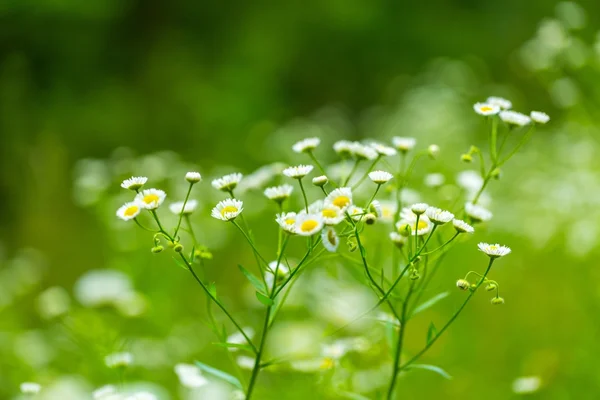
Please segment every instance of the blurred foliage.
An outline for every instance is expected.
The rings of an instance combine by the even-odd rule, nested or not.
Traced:
[[[455,377],[450,382],[425,371],[412,371],[400,379],[400,393],[411,398],[507,399],[514,395],[510,386],[517,376],[541,376],[543,389],[529,397],[544,399],[597,399],[600,391],[596,356],[600,288],[594,262],[600,237],[598,136],[600,96],[599,3],[590,0],[579,2],[582,7],[546,0],[492,2],[435,0],[421,3],[362,1],[255,2],[7,0],[0,3],[0,237],[3,244],[0,269],[0,398],[15,398],[20,382],[32,380],[85,393],[120,378],[104,366],[104,355],[127,348],[142,359],[126,378],[129,382],[145,381],[161,386],[176,398],[185,396],[173,372],[173,364],[200,359],[230,371],[230,364],[201,321],[205,308],[199,291],[169,258],[151,255],[149,238],[114,219],[114,209],[128,198],[119,190],[117,182],[131,174],[149,176],[175,199],[185,195],[178,183],[183,171],[197,167],[207,180],[234,169],[249,173],[267,162],[294,162],[289,148],[295,140],[316,133],[330,143],[337,139],[370,137],[384,140],[395,134],[415,136],[421,145],[437,142],[442,148],[442,160],[420,173],[442,172],[451,183],[459,169],[458,155],[482,141],[483,127],[471,111],[471,103],[492,94],[511,98],[517,107],[546,110],[554,119],[505,170],[503,179],[491,188],[494,212],[500,216],[483,235],[511,245],[515,255],[496,272],[508,304],[491,310],[487,300],[477,299],[428,356]],[[75,295],[68,320],[58,322],[41,318],[38,295],[56,285],[72,297],[81,274],[100,269],[122,270],[130,280],[133,304],[86,309]],[[211,245],[216,261],[208,272],[235,310],[246,310],[245,282],[234,266],[252,261],[248,248],[230,251],[237,238],[217,224],[208,221],[202,237]],[[298,400],[317,393],[315,377],[278,371],[261,375],[259,386]],[[449,286],[432,289],[445,290],[478,259],[472,243],[454,251],[442,276]],[[321,335],[311,323],[298,327],[290,323],[306,316],[306,310],[292,308],[280,335]],[[431,319],[444,319],[457,305],[454,296],[415,324],[425,329]],[[344,273],[336,263],[316,272],[309,282]],[[205,185],[202,222],[218,197]],[[267,232],[273,223],[257,210],[251,222]],[[258,329],[260,313],[248,311],[245,323]],[[416,351],[425,339],[410,336],[407,350]],[[372,381],[379,371],[358,376],[356,383]]]

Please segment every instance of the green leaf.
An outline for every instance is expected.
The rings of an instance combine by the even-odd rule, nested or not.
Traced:
[[[449,292],[443,292],[439,294],[426,301],[415,308],[412,314],[412,316],[427,309],[431,307],[448,296],[449,296]]]
[[[426,344],[429,344],[437,334],[437,330],[433,322],[431,322],[428,329],[427,336]]]
[[[409,369],[423,369],[428,370],[434,372],[447,379],[452,379],[452,376],[446,372],[446,371],[441,368],[437,366],[425,364],[412,364],[407,367]]]
[[[189,270],[188,266],[184,264],[184,263],[175,257],[173,257],[173,259],[177,265],[187,271],[189,271]]]
[[[255,288],[260,292],[266,292],[265,287],[263,282],[249,271],[242,266],[243,265],[238,265],[239,268],[244,275]]]
[[[215,282],[211,282],[208,286],[208,290],[214,298],[217,298],[217,291]]]
[[[239,380],[233,376],[222,371],[207,365],[198,361],[195,361],[195,365],[204,372],[217,378],[229,383],[239,389],[244,390]]]
[[[222,342],[214,342],[213,344],[224,347],[228,348],[232,348],[244,350],[254,353],[253,348],[247,344],[232,343]]]
[[[271,299],[260,292],[258,291],[257,290],[256,295],[257,299],[266,306],[271,306],[274,304],[272,299]]]

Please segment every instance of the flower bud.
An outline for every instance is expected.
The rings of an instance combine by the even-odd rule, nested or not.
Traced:
[[[486,291],[491,291],[496,290],[497,286],[497,285],[493,283],[489,283],[485,288]]]
[[[173,248],[174,251],[178,253],[181,253],[183,251],[183,247],[180,243],[176,243]]]
[[[459,279],[456,283],[457,288],[464,291],[468,290],[470,286],[470,284],[467,280],[463,279]]]
[[[201,177],[200,173],[196,172],[187,172],[185,176],[185,178],[189,183],[193,184],[197,183],[201,181]]]
[[[350,252],[354,252],[357,248],[358,247],[356,241],[351,238],[350,237],[347,241],[347,245]]]
[[[328,178],[324,175],[323,175],[313,178],[312,181],[313,185],[318,186],[316,187],[321,187],[325,186],[328,182]]]
[[[492,170],[490,174],[493,179],[499,180],[502,176],[502,170],[498,168],[494,168],[496,169]]]
[[[505,302],[504,298],[500,297],[496,297],[491,299],[491,304],[494,305],[501,305],[505,303]]]
[[[365,223],[368,225],[372,225],[376,222],[377,218],[373,213],[368,213],[365,217]]]
[[[415,269],[411,272],[410,277],[411,280],[416,280],[420,279],[420,275],[416,269]]]
[[[409,224],[402,224],[398,229],[398,233],[406,237],[410,236],[411,230],[411,228]]]
[[[466,163],[471,163],[472,161],[472,156],[469,154],[462,154],[461,157],[461,161],[465,162]]]
[[[164,247],[160,245],[158,245],[156,246],[151,248],[151,252],[155,254],[162,252],[164,249]]]
[[[435,144],[431,144],[428,148],[428,153],[431,159],[436,159],[438,156],[440,152],[440,148],[439,146]]]
[[[478,287],[479,286],[475,283],[474,283],[470,285],[470,289],[471,291],[475,291]]]

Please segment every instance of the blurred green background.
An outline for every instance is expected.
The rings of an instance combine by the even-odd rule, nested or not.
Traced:
[[[103,365],[103,355],[122,348],[158,354],[156,364],[131,371],[130,380],[154,382],[179,399],[190,395],[180,390],[171,366],[198,359],[229,369],[223,350],[213,347],[210,331],[198,322],[204,314],[203,299],[191,280],[167,258],[150,255],[151,239],[114,219],[114,210],[128,198],[117,186],[127,175],[146,175],[175,199],[184,195],[180,173],[196,167],[207,180],[238,170],[247,174],[268,162],[304,163],[289,150],[295,140],[317,133],[328,146],[337,139],[388,138],[393,135],[417,137],[421,146],[437,142],[442,148],[442,159],[420,173],[443,172],[449,181],[460,169],[459,156],[472,144],[486,143],[483,127],[470,105],[491,95],[508,96],[519,110],[541,109],[552,115],[551,124],[535,135],[526,152],[507,165],[503,179],[492,186],[494,219],[486,231],[454,252],[437,289],[444,290],[481,259],[473,244],[480,240],[505,242],[515,251],[496,272],[508,304],[491,310],[487,299],[478,298],[427,357],[427,361],[443,367],[455,377],[449,381],[425,372],[407,374],[400,381],[400,392],[406,398],[506,399],[515,397],[510,384],[520,376],[541,376],[542,388],[531,399],[599,399],[600,373],[597,367],[600,300],[597,265],[600,186],[598,153],[600,89],[600,5],[594,0],[569,3],[545,0],[463,1],[433,0],[426,2],[347,1],[259,2],[8,0],[0,2],[0,243],[0,398],[15,398],[20,381],[61,382],[87,390],[117,380]],[[59,286],[71,294],[78,278],[88,270],[112,268],[128,273],[148,310],[132,319],[109,307],[90,310],[74,301],[68,322],[45,321],[38,313],[38,295],[48,287]],[[221,225],[208,221],[201,237],[215,250],[214,269],[207,272],[248,325],[258,329],[261,312],[248,309],[236,263],[251,263],[251,254],[245,246],[237,255],[227,250],[240,238]],[[315,391],[312,376],[265,372],[260,379],[262,398],[302,399]],[[206,182],[196,195],[205,209],[196,222],[207,220],[208,210],[219,198]],[[459,300],[453,297],[434,311],[432,319],[445,320]],[[249,220],[268,231],[272,220],[257,212]],[[415,331],[408,348],[412,353],[419,348],[420,333]],[[333,159],[333,153],[323,150],[324,159]]]

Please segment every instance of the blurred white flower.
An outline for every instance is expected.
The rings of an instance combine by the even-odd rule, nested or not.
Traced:
[[[502,121],[503,121],[510,125],[519,126],[523,126],[527,125],[531,123],[531,118],[524,114],[515,111],[509,110],[504,110],[506,111],[501,111],[499,115]]]
[[[532,120],[536,123],[541,124],[545,124],[550,121],[550,117],[545,113],[537,111],[531,111],[530,116]]]
[[[334,228],[328,225],[322,232],[321,236],[324,247],[330,252],[336,252],[340,242],[339,238]]]
[[[379,185],[381,185],[387,182],[393,178],[393,175],[387,171],[377,170],[378,171],[373,171],[368,174],[369,178],[375,183]]]
[[[307,175],[312,171],[314,167],[311,165],[300,165],[296,166],[292,166],[287,168],[283,170],[283,174],[288,177],[296,179],[300,179]]]
[[[114,305],[120,300],[130,295],[133,291],[131,281],[127,275],[119,271],[106,269],[104,270],[91,270],[83,274],[78,280],[75,285],[74,291],[75,297],[81,304],[87,307],[95,307],[107,305]]]
[[[514,380],[512,384],[512,389],[514,393],[519,394],[526,394],[533,393],[539,390],[541,387],[542,382],[540,378],[536,376],[529,376],[525,377],[521,377]]]
[[[215,189],[226,192],[229,192],[236,188],[238,184],[239,184],[243,177],[242,173],[233,173],[224,176],[220,178],[215,179],[210,183]]]
[[[181,363],[175,365],[174,370],[179,379],[180,383],[185,387],[192,389],[198,388],[203,386],[209,383],[209,382],[201,373],[200,369],[194,365]]]
[[[504,110],[507,110],[512,108],[512,103],[510,100],[500,97],[494,96],[490,96],[486,101],[487,104],[489,104],[497,106]]]
[[[280,203],[289,198],[293,191],[293,187],[288,184],[284,184],[279,186],[271,187],[265,189],[264,194],[267,198],[276,202]]]
[[[40,384],[33,382],[24,382],[20,384],[20,389],[23,394],[36,394],[40,392],[42,388]]]
[[[416,143],[416,139],[411,137],[400,137],[396,136],[392,138],[392,143],[395,148],[400,151],[400,152],[405,153],[411,150],[415,147]]]
[[[65,314],[69,311],[71,299],[67,291],[61,287],[55,286],[47,289],[38,296],[37,303],[37,307],[40,314],[44,319],[49,319],[61,316]]]
[[[182,215],[188,215],[194,212],[197,208],[198,204],[197,200],[193,199],[189,199],[185,204],[184,208],[184,202],[182,201],[177,202],[170,204],[169,208],[172,213],[176,215],[184,214]]]
[[[130,366],[133,362],[133,355],[128,352],[119,352],[117,353],[113,353],[105,356],[104,361],[106,366],[110,368],[117,368]]]
[[[121,187],[129,190],[136,191],[143,187],[143,185],[147,182],[148,178],[146,177],[138,176],[140,177],[133,177],[126,179],[121,183]]]
[[[473,107],[476,113],[485,116],[489,116],[497,114],[501,111],[500,106],[494,104],[488,103],[476,103]]]
[[[292,146],[293,151],[297,153],[309,152],[313,150],[317,147],[318,147],[321,141],[320,139],[316,137],[311,137],[313,138],[307,138],[300,141],[296,143]]]

